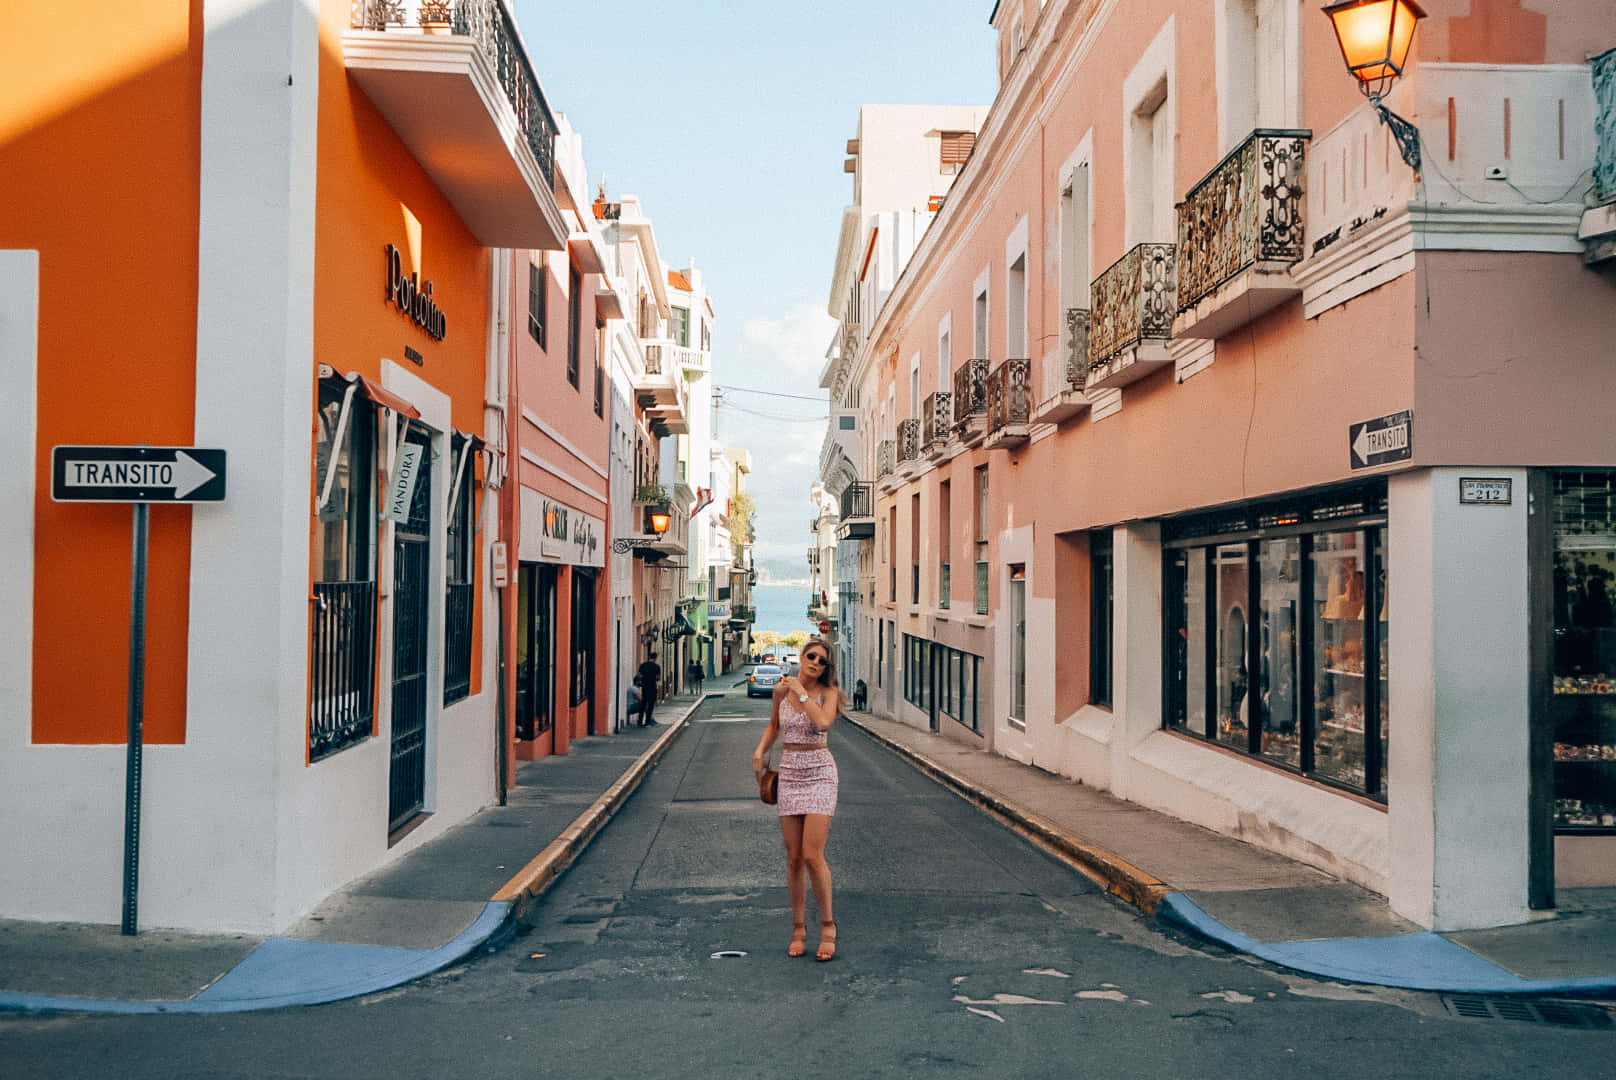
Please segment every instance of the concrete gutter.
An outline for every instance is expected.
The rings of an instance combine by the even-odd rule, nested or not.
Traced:
[[[565,870],[587,847],[594,837],[610,820],[658,762],[687,723],[689,718],[710,694],[704,693],[636,759],[633,765],[555,839],[494,894],[489,903],[510,905],[509,921],[520,919]]]

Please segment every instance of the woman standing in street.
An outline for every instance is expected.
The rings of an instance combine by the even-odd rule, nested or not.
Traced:
[[[806,950],[806,891],[811,882],[821,919],[821,934],[814,958],[821,962],[835,959],[837,934],[832,902],[832,876],[824,854],[829,826],[837,804],[838,776],[835,762],[828,748],[827,732],[843,709],[843,694],[838,685],[831,650],[821,638],[811,639],[801,650],[799,676],[786,676],[774,689],[769,723],[753,755],[754,774],[761,774],[768,751],[778,737],[783,747],[778,784],[778,809],[788,866],[788,881],[793,917],[793,932],[787,955],[802,956]]]

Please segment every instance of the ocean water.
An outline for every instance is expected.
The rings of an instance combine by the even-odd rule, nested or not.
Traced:
[[[753,586],[752,595],[757,614],[753,630],[771,630],[784,634],[799,630],[817,633],[817,626],[808,620],[806,612],[810,596],[809,588],[789,585],[760,585]]]

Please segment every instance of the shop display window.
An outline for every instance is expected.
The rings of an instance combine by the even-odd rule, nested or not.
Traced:
[[[1616,833],[1616,618],[1612,595],[1616,590],[1616,471],[1559,472],[1554,479],[1554,550],[1553,583],[1554,630],[1552,716],[1554,727],[1554,828],[1561,833]]]
[[[1386,746],[1387,600],[1384,482],[1270,504],[1255,504],[1164,523],[1164,677],[1165,725],[1331,784],[1384,799]]]

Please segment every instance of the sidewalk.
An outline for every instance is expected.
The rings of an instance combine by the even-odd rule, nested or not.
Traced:
[[[1147,913],[1228,947],[1301,972],[1338,980],[1462,994],[1550,994],[1598,996],[1616,993],[1616,889],[1560,889],[1560,910],[1520,926],[1454,933],[1427,932],[1392,913],[1384,897],[1291,860],[1033,767],[864,712],[853,712],[846,719],[925,772]]]
[[[116,926],[0,921],[0,1010],[60,1009],[120,1013],[222,1013],[331,1002],[396,986],[443,968],[478,949],[512,924],[582,851],[649,772],[705,695],[679,695],[658,703],[656,728],[631,727],[615,735],[574,739],[569,753],[521,765],[503,807],[491,806],[433,840],[333,894],[287,935],[265,939],[239,935],[196,935],[150,929],[126,938]],[[728,678],[714,679],[709,694],[729,692]]]

